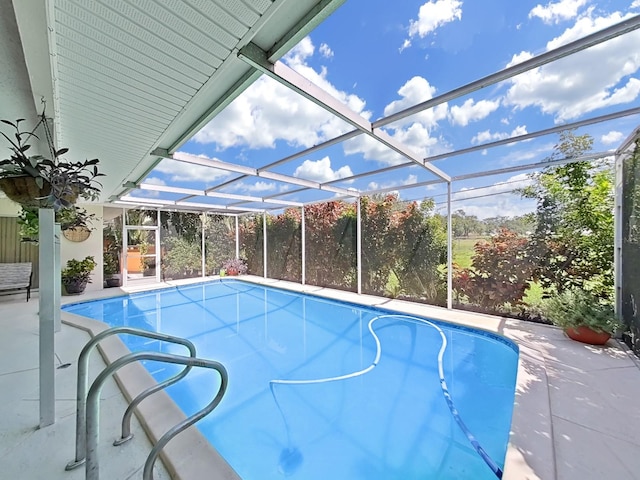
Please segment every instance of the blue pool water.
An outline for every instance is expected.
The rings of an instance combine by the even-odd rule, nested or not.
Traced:
[[[230,373],[227,393],[216,410],[196,425],[244,480],[297,479],[305,480],[412,479],[495,479],[503,466],[512,414],[518,353],[515,344],[496,335],[378,309],[367,308],[233,280],[223,280],[70,305],[64,310],[119,326],[128,326],[157,331],[188,338],[196,344],[198,356],[222,362]],[[210,401],[219,383],[214,372],[194,369],[187,378],[167,390],[188,416]],[[182,347],[128,336],[121,336],[130,349],[183,353]],[[146,361],[145,365],[157,380],[165,379],[181,368]]]

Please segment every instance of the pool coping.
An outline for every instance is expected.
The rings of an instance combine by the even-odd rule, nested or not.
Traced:
[[[544,355],[531,340],[536,331],[557,328],[548,326],[482,314],[357,293],[252,276],[241,276],[234,279],[252,283],[370,307],[387,309],[493,333],[506,338],[515,343],[519,350],[514,405],[509,442],[506,453],[503,479],[556,479],[549,393]],[[196,478],[209,478],[213,480],[236,480],[241,478],[196,428],[190,427],[167,444],[161,453],[161,458],[170,475],[177,480],[186,480]],[[161,391],[141,403],[134,412],[154,445],[167,430],[184,419],[185,415],[165,392]],[[155,380],[140,363],[134,361],[113,376],[129,402],[143,390],[155,384]],[[208,277],[148,286],[138,290],[110,289],[87,293],[82,302],[216,280],[220,277]],[[109,327],[105,323],[63,311],[61,316],[63,323],[84,330],[93,336]],[[115,336],[100,342],[98,349],[107,365],[130,352],[121,340]],[[530,438],[531,418],[537,418],[535,442]],[[79,303],[77,297],[63,297],[65,304]]]

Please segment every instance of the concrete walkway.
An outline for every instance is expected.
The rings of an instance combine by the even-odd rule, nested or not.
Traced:
[[[500,333],[517,342],[521,351],[512,429],[504,476],[507,480],[586,480],[595,479],[637,480],[640,476],[640,371],[638,359],[612,340],[606,347],[595,347],[571,341],[557,328],[367,296],[359,296],[345,292],[260,279],[252,276],[252,281],[304,291],[319,295],[389,308],[475,326]],[[56,351],[61,364],[72,363],[69,367],[56,370],[57,424],[38,430],[38,326],[36,297],[26,304],[23,297],[0,297],[0,447],[0,478],[19,479],[78,480],[84,478],[84,468],[65,473],[64,467],[74,454],[75,396],[76,361],[79,351],[89,338],[87,333],[66,325],[56,335]],[[110,445],[119,434],[119,422],[126,403],[114,381],[103,389],[100,450],[102,479],[142,479],[142,466],[151,447],[137,422],[132,426],[137,437],[129,444],[117,448]],[[157,465],[155,479],[170,478],[165,469]],[[96,353],[92,368],[95,372],[104,365]],[[90,296],[104,296],[110,292],[104,291]],[[86,293],[81,300],[90,299]]]
[[[89,335],[83,331],[64,325],[55,338],[55,349],[59,364],[56,373],[56,424],[39,429],[38,326],[38,299],[37,294],[26,304],[23,295],[0,297],[0,478],[16,480],[80,480],[85,478],[85,466],[67,472],[64,467],[75,456],[75,411],[77,360],[80,350],[89,339]],[[120,447],[112,447],[112,441],[119,437],[120,421],[127,404],[115,382],[109,379],[102,390],[99,452],[101,478],[111,480],[141,479],[143,466],[152,446],[135,418],[132,423],[133,440]],[[90,378],[94,378],[105,366],[96,351],[91,357]],[[159,480],[170,478],[160,462],[155,462],[154,479]]]

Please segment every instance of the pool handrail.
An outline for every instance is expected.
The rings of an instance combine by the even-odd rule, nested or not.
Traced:
[[[196,346],[187,339],[162,333],[139,329],[131,327],[112,327],[97,334],[84,346],[78,357],[76,412],[76,434],[75,459],[66,465],[65,470],[71,470],[83,464],[86,458],[86,410],[88,383],[88,375],[89,355],[99,342],[110,336],[118,334],[128,334],[183,345],[188,348],[191,359],[196,357]],[[135,407],[146,397],[176,382],[188,374],[192,366],[187,366],[180,373],[140,393],[131,403]],[[125,442],[125,420],[130,433],[130,413],[128,408],[123,417],[121,443]]]
[[[207,415],[219,404],[225,394],[228,382],[228,375],[225,367],[219,362],[210,360],[165,353],[151,352],[136,352],[125,355],[109,365],[97,376],[88,392],[86,406],[86,421],[87,431],[85,475],[86,480],[99,480],[98,440],[99,436],[99,403],[101,390],[104,383],[115,371],[130,363],[141,360],[153,360],[176,364],[214,369],[220,374],[220,386],[216,395],[206,406],[179,423],[164,434],[152,449],[145,463],[143,473],[143,480],[153,480],[153,467],[158,456],[163,447],[175,436]]]

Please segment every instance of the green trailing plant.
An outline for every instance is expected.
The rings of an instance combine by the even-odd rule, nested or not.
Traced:
[[[61,230],[65,230],[75,228],[86,228],[92,230],[94,229],[90,226],[96,218],[96,214],[89,214],[86,209],[72,205],[72,207],[61,209],[56,212],[56,222],[61,224]]]
[[[29,242],[38,243],[39,235],[39,219],[37,209],[23,207],[20,213],[19,213],[17,222],[19,226],[19,234],[23,242]]]
[[[600,298],[590,292],[577,288],[573,288],[564,291],[552,297],[543,300],[540,306],[540,313],[555,325],[565,329],[585,326],[597,332],[604,332],[612,334],[620,324],[616,318],[612,304],[605,299]]]
[[[31,177],[39,189],[39,197],[33,200],[37,203],[29,205],[50,208],[57,210],[71,207],[79,196],[87,200],[97,200],[102,186],[96,179],[104,175],[98,171],[98,159],[79,161],[67,161],[63,156],[68,152],[67,148],[56,148],[53,141],[53,137],[48,126],[48,121],[43,110],[35,127],[31,130],[24,129],[21,124],[25,119],[19,119],[14,122],[7,120],[0,120],[5,124],[11,126],[14,130],[12,137],[1,131],[0,135],[9,143],[8,148],[12,153],[10,157],[0,161],[0,181],[17,177]],[[39,138],[35,132],[41,127],[45,134],[45,139],[49,149],[49,156],[32,155],[28,153],[32,146],[31,141]],[[14,193],[8,191],[9,187],[3,181],[1,185],[7,196],[15,198]]]

